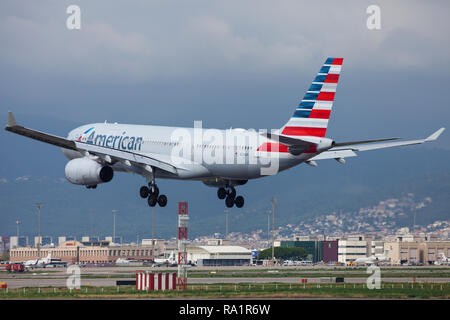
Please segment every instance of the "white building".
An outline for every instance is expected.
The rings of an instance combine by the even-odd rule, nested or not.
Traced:
[[[359,258],[368,256],[368,249],[367,242],[363,236],[353,236],[355,237],[350,237],[346,239],[338,240],[338,262],[346,264],[354,261]]]
[[[370,255],[377,255],[375,256],[382,255],[384,252],[384,241],[380,240],[373,240],[369,242],[371,247]]]
[[[221,246],[228,245],[230,244],[230,240],[228,239],[208,239],[207,241],[207,245],[210,246]]]
[[[34,239],[34,244],[35,248],[39,242],[41,247],[46,246],[53,245],[53,241],[51,236],[39,236],[41,237],[35,236]]]
[[[252,252],[244,247],[238,246],[229,246],[224,245],[220,246],[191,246],[187,248],[187,257],[188,261],[192,262],[200,266],[237,266],[250,264],[252,257]]]
[[[64,243],[68,241],[76,241],[76,237],[74,236],[59,236],[58,239],[58,245]]]
[[[435,263],[442,263],[442,254],[449,258],[450,254],[450,241],[424,241],[418,240],[416,241],[404,241],[386,242],[385,247],[388,251],[388,258],[392,264],[397,265],[405,263],[431,265]]]
[[[28,246],[28,237],[26,236],[18,236],[20,237],[15,236],[11,236],[10,239],[10,249],[15,248]]]

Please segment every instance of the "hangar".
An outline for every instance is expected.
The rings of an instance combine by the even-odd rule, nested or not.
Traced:
[[[251,264],[252,254],[251,250],[245,248],[240,246],[225,246],[191,246],[187,248],[188,260],[193,263],[197,264],[197,266],[239,266]]]

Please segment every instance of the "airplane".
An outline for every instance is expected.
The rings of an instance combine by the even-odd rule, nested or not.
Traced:
[[[339,142],[325,136],[343,63],[343,58],[327,58],[291,117],[280,129],[255,131],[250,129],[231,128],[226,130],[204,129],[195,122],[193,128],[111,123],[95,123],[83,125],[72,130],[65,138],[34,130],[18,125],[11,111],[8,112],[8,122],[5,130],[37,140],[61,147],[63,153],[69,160],[65,168],[65,176],[71,183],[85,186],[89,189],[94,189],[100,184],[110,182],[113,178],[115,172],[130,172],[143,176],[148,184],[140,187],[139,193],[141,197],[147,200],[149,206],[167,206],[167,196],[160,193],[155,179],[169,179],[202,181],[207,186],[217,188],[218,199],[225,200],[226,207],[230,208],[234,206],[240,208],[244,206],[244,197],[236,194],[236,187],[246,184],[250,180],[275,174],[303,163],[316,167],[319,160],[334,159],[344,165],[345,158],[357,156],[357,152],[386,148],[419,144],[436,140],[446,128],[440,129],[424,139],[396,141],[400,138],[392,138]]]
[[[37,264],[37,267],[47,268],[48,267],[59,267],[57,266],[63,267],[67,266],[67,262],[62,261],[62,259],[60,258],[53,258],[51,257],[51,253],[48,253],[47,257],[39,260]]]
[[[48,253],[47,257],[40,259],[28,260],[23,263],[26,269],[27,268],[31,268],[44,267],[52,262],[51,253]]]
[[[440,257],[441,257],[440,261],[436,261],[435,264],[450,264],[450,258],[447,258],[444,253],[440,253]]]
[[[155,266],[166,265],[173,265],[177,264],[177,262],[174,256],[174,252],[172,250],[168,258],[154,258],[154,264]]]
[[[384,255],[379,256],[371,255],[373,256],[359,258],[354,261],[354,262],[356,265],[363,264],[370,264],[370,265],[379,263],[380,262],[384,262],[387,260],[387,256],[388,250],[385,250],[383,254]]]
[[[28,260],[24,262],[23,263],[25,267],[26,268],[30,268],[37,267],[37,266],[39,259],[36,259],[32,260]]]
[[[38,263],[38,265],[43,266],[44,266],[44,267],[52,262],[51,253],[48,253],[47,257],[44,258],[39,260]]]
[[[123,258],[118,258],[115,263],[117,265],[126,265],[130,264],[131,261],[127,259]]]

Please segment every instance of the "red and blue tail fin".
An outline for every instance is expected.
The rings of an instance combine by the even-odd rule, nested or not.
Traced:
[[[301,136],[311,136],[324,137],[326,132],[329,118],[333,104],[335,94],[343,62],[343,58],[327,58],[299,105],[290,119],[281,130],[282,135]]]

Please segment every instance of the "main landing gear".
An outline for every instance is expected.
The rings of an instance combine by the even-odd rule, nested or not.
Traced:
[[[225,203],[228,208],[230,208],[234,205],[239,208],[243,207],[244,203],[244,198],[241,196],[236,196],[236,191],[234,187],[229,187],[226,189],[222,187],[220,189],[219,187],[217,194],[219,199],[225,199]]]
[[[166,195],[162,194],[160,196],[159,191],[159,190],[155,183],[149,183],[148,186],[150,187],[144,186],[143,185],[140,189],[140,196],[143,198],[147,198],[147,203],[148,201],[149,206],[153,207],[157,204],[161,207],[165,207],[167,203],[167,199]]]

